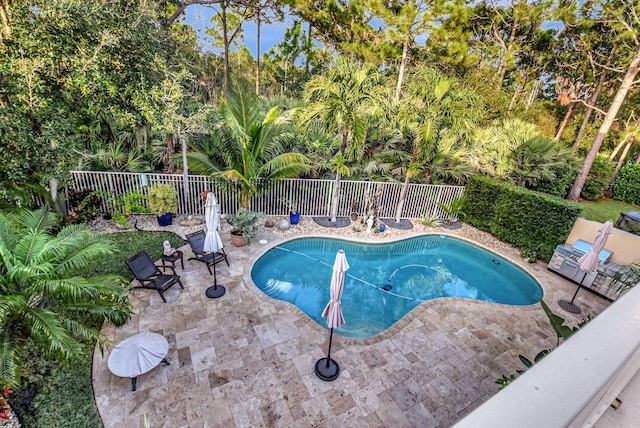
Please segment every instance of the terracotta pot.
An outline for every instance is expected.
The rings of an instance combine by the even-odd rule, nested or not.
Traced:
[[[241,247],[246,245],[247,244],[247,240],[242,235],[242,231],[239,229],[233,229],[230,233],[230,239],[232,244],[237,247]]]

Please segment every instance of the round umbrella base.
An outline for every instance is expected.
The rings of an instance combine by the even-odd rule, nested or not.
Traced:
[[[318,377],[322,380],[327,381],[332,381],[338,378],[340,373],[340,369],[339,366],[335,360],[326,357],[319,359],[316,363],[315,368],[315,372]],[[326,363],[328,359],[328,364]]]
[[[581,309],[576,305],[570,302],[563,300],[559,300],[561,301],[558,301],[559,306],[565,310],[572,313],[577,314],[581,313]]]
[[[215,285],[217,286],[212,286],[208,288],[207,287],[206,293],[205,293],[207,297],[212,298],[218,298],[222,296],[226,293],[226,290],[224,286],[220,285]]]

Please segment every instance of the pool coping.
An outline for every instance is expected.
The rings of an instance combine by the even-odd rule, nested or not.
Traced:
[[[293,308],[301,314],[301,318],[305,324],[327,330],[292,303],[270,297],[260,290],[251,277],[251,271],[256,261],[270,250],[285,242],[306,238],[317,238],[332,239],[364,244],[386,244],[410,239],[421,236],[442,236],[442,232],[416,232],[408,236],[384,237],[376,240],[347,236],[338,236],[334,233],[302,233],[294,235],[284,236],[269,235],[262,238],[269,238],[267,244],[261,244],[262,248],[257,251],[252,248],[252,254],[243,268],[242,280],[244,288],[259,299],[266,297],[270,299],[270,303],[282,310],[289,310]],[[529,305],[512,305],[473,299],[454,297],[442,297],[423,301],[391,326],[385,330],[373,336],[366,338],[350,338],[334,333],[340,336],[340,341],[344,346],[361,345],[372,345],[391,338],[396,335],[431,306],[443,302],[451,302],[462,301],[466,303],[504,307],[516,307],[526,311],[535,311],[543,310],[539,302]],[[542,290],[544,298],[553,294],[549,284],[539,278],[522,264],[504,252],[499,252],[471,239],[455,234],[444,234],[448,237],[461,240],[479,247],[508,261],[521,269],[535,280]],[[545,271],[547,263],[538,261],[545,264]]]

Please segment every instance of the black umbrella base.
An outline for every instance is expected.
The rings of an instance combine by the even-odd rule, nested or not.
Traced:
[[[335,360],[326,357],[319,359],[316,363],[315,368],[315,372],[318,377],[322,380],[327,381],[332,381],[338,378],[340,373],[340,370],[339,366]],[[328,359],[328,365],[326,364]]]
[[[207,288],[206,293],[205,293],[207,297],[212,298],[218,298],[222,296],[226,293],[226,290],[224,286],[220,285],[216,285]]]
[[[572,313],[577,314],[581,313],[581,309],[576,305],[570,302],[563,300],[558,301],[558,303],[561,308],[567,311]]]

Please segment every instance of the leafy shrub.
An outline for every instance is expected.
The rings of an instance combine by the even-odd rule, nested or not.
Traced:
[[[474,176],[469,180],[465,186],[465,202],[463,209],[466,215],[465,219],[468,223],[477,228],[486,231],[490,231],[492,222],[495,215],[495,203],[501,191],[501,183],[488,177],[478,176]]]
[[[547,180],[541,180],[535,183],[531,183],[525,186],[530,190],[541,192],[562,198],[566,197],[576,177],[576,172],[568,166],[560,166],[553,168],[555,172],[555,178]]]
[[[640,205],[640,164],[636,164],[628,163],[620,169],[616,177],[613,187],[614,199],[637,205]]]
[[[581,191],[581,198],[588,200],[597,200],[603,197],[608,186],[609,182],[614,170],[614,168],[610,161],[604,156],[598,155],[591,168],[588,176]]]
[[[513,185],[481,177],[474,177],[468,183],[465,189],[465,210],[469,224],[492,233],[497,238],[520,247],[523,257],[532,262],[537,259],[550,260],[556,246],[565,241],[582,209],[580,205],[552,196]]]
[[[83,191],[71,191],[68,196],[68,202],[69,208],[67,216],[65,219],[65,224],[69,224],[86,223],[92,220],[98,216],[101,210],[99,195],[93,191],[89,190]]]

